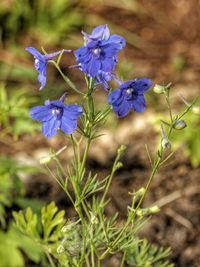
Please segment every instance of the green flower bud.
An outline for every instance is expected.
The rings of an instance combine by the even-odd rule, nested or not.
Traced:
[[[97,225],[99,222],[97,217],[90,211],[89,212],[91,216],[90,220],[91,218],[91,224],[93,225]]]
[[[173,127],[175,128],[173,129],[180,130],[184,129],[187,125],[185,121],[183,120],[178,120],[180,121],[176,121]]]
[[[160,208],[158,206],[154,206],[150,208],[149,209],[150,214],[155,214],[159,212],[160,212]]]
[[[58,254],[62,254],[65,250],[64,246],[62,244],[58,246],[57,251]]]
[[[121,168],[122,166],[123,168],[123,163],[119,161],[119,163],[118,161],[116,165],[115,166],[115,171]]]
[[[46,156],[48,157],[44,157],[40,159],[40,164],[45,164],[49,163],[52,159],[52,156]]]
[[[164,93],[164,92],[166,88],[167,87],[157,84],[156,84],[153,89],[154,92],[158,94],[160,94]]]

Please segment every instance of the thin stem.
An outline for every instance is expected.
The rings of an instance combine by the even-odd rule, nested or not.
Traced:
[[[169,99],[169,90],[167,90],[166,94],[165,92],[165,97],[166,101],[169,111],[169,112],[171,123],[173,123],[173,118],[171,106]]]
[[[48,248],[45,248],[45,253],[48,259],[51,266],[52,267],[56,267],[56,265],[55,265],[51,256],[49,252],[48,253]]]
[[[94,254],[93,246],[91,244],[91,261],[92,267],[95,267],[95,263]]]
[[[124,265],[125,260],[126,256],[126,251],[124,251],[121,262],[120,267],[123,267]]]
[[[81,95],[85,95],[85,94],[81,92],[71,80],[63,73],[59,66],[55,61],[51,60],[49,62],[53,64],[59,72],[64,80],[68,85],[68,86],[76,92]]]

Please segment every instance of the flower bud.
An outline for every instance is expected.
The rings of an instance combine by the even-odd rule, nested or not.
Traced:
[[[164,149],[170,149],[171,147],[171,143],[167,137],[164,129],[163,125],[161,125],[161,134],[162,136],[161,145],[163,148]]]
[[[155,84],[154,88],[153,89],[154,92],[158,94],[160,94],[164,93],[165,89],[165,86],[159,85],[160,84]]]
[[[162,138],[161,144],[164,150],[165,149],[171,149],[171,143],[168,138],[164,137],[165,138]]]
[[[123,163],[119,161],[119,163],[118,161],[115,167],[115,171],[123,167]]]
[[[40,159],[40,164],[45,164],[49,163],[52,159],[52,156],[46,156],[48,157],[44,157]]]
[[[178,120],[180,121],[176,121],[173,127],[175,128],[173,129],[180,130],[184,129],[187,125],[185,121],[183,120]]]
[[[150,208],[149,209],[150,214],[155,214],[159,212],[160,212],[160,208],[158,206],[154,206]]]
[[[58,246],[57,251],[58,254],[62,254],[65,250],[64,246],[62,244]]]
[[[194,114],[200,115],[200,106],[192,106],[192,108],[191,109]]]
[[[118,148],[117,153],[120,154],[121,154],[125,152],[126,148],[126,146],[124,145],[122,145]]]
[[[91,216],[90,221],[91,219],[91,224],[93,225],[97,225],[99,222],[97,217],[90,211],[89,211]]]

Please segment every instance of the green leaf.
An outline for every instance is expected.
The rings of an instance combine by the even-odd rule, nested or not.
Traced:
[[[56,212],[59,211],[54,202],[52,202],[46,207],[45,207],[42,209],[41,220],[43,227],[44,239],[47,240],[55,240],[57,235],[65,223],[66,222],[64,218],[65,212],[63,211]]]

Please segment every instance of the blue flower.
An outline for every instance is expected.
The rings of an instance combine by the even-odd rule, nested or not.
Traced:
[[[144,93],[152,86],[152,82],[150,79],[144,78],[140,78],[132,80],[131,80],[121,84],[119,88],[120,89],[115,90],[109,94],[108,99],[109,104],[112,105],[114,111],[118,116],[119,117],[123,117],[127,115],[132,108],[137,112],[144,112],[146,108],[146,104],[144,96]]]
[[[108,83],[109,81],[114,80],[115,80],[120,86],[121,82],[113,72],[110,72],[98,71],[97,76],[96,74],[95,85],[100,84],[102,84],[103,88],[107,91],[109,91],[110,87]]]
[[[81,116],[83,111],[81,106],[74,104],[65,105],[64,102],[65,95],[58,100],[49,101],[51,100],[46,100],[44,106],[37,106],[31,109],[30,114],[33,119],[42,122],[42,131],[44,135],[48,138],[49,138],[57,134],[58,129],[61,129],[64,133],[69,134],[73,133],[77,128],[77,120],[79,116]]]
[[[46,83],[46,69],[48,61],[54,58],[54,57],[59,55],[63,50],[52,53],[48,54],[42,54],[36,49],[32,47],[28,47],[27,49],[26,47],[26,51],[30,52],[34,57],[35,60],[34,64],[35,68],[38,72],[38,80],[41,84],[40,89],[41,91],[43,89]],[[64,50],[65,52],[69,52],[72,50]]]
[[[107,25],[103,25],[96,27],[93,31],[91,35],[84,33],[85,38],[86,42],[84,46],[74,51],[75,56],[79,64],[80,69],[89,76],[93,77],[97,75],[98,71],[108,72],[112,72],[118,60],[118,52],[124,48],[125,44],[125,39],[118,35],[110,35],[109,29],[108,29]]]

